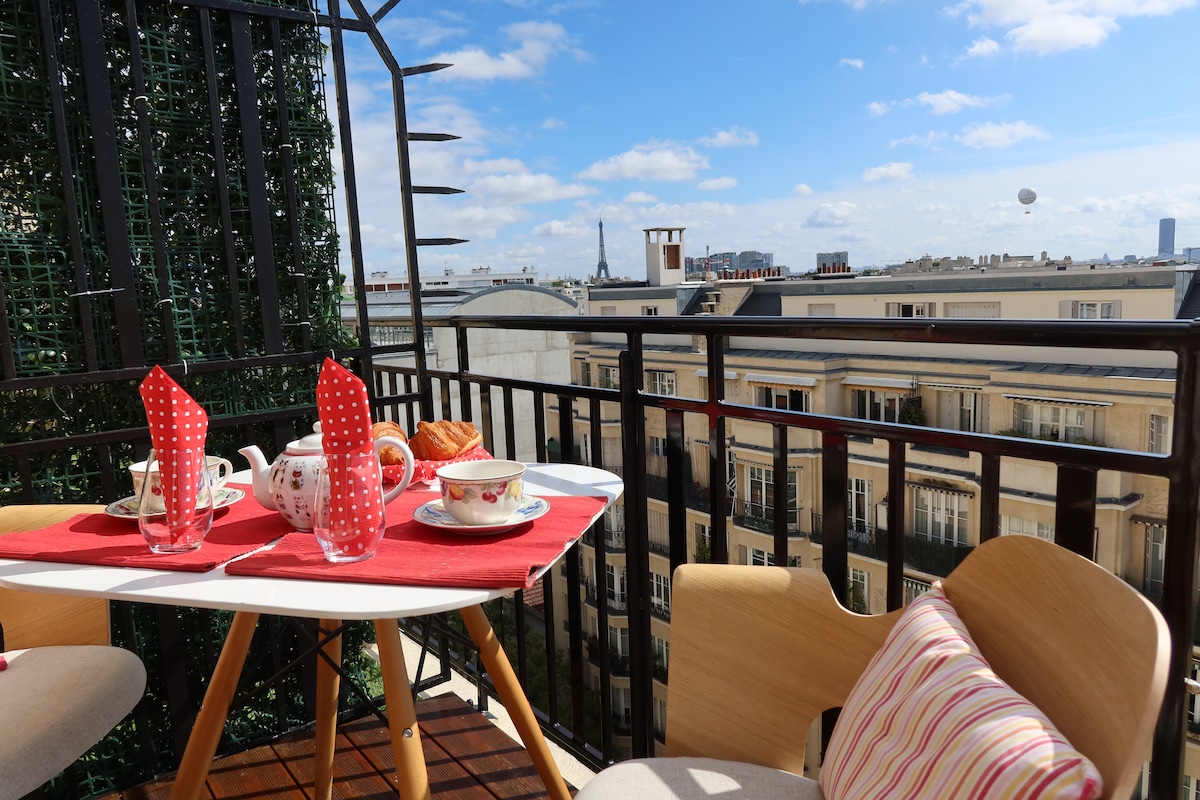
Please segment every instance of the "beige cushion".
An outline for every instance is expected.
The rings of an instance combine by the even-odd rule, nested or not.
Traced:
[[[816,781],[776,769],[746,763],[705,758],[681,757],[640,759],[620,762],[603,770],[582,787],[574,800],[795,800],[823,800],[823,795]]]
[[[0,737],[0,797],[20,797],[34,790],[70,765],[99,741],[135,706],[143,694],[147,673],[138,657],[125,649],[106,646],[49,646],[7,652],[8,668],[0,673],[0,703],[5,721]]]

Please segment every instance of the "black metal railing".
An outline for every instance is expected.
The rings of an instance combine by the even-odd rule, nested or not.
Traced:
[[[734,501],[732,520],[735,524],[745,528],[763,533],[771,533],[774,529],[775,510],[773,504],[762,502],[754,502],[737,497]],[[800,514],[798,509],[789,506],[786,511],[785,519],[787,532],[790,536],[797,537],[801,535]]]

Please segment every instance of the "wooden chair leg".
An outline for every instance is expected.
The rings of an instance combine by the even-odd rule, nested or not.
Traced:
[[[481,605],[475,605],[460,609],[462,617],[504,706],[508,712],[552,800],[570,800],[570,795],[526,696]]]

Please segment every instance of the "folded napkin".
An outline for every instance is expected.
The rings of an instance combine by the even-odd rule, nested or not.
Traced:
[[[334,565],[326,561],[319,545],[310,534],[290,533],[272,547],[226,565],[226,574],[387,584],[482,588],[528,588],[601,516],[608,500],[598,496],[545,497],[551,507],[543,517],[509,530],[486,536],[461,534],[428,526],[413,519],[413,511],[424,502],[440,499],[438,492],[406,490],[393,504],[394,519],[402,521],[390,523],[374,557],[364,561]]]
[[[329,528],[331,535],[346,552],[352,552],[359,538],[368,538],[380,528],[384,513],[382,500],[380,467],[374,453],[374,441],[367,388],[361,379],[330,358],[325,358],[317,383],[317,404],[330,487],[329,506]],[[367,454],[371,458],[355,459],[341,457]]]
[[[62,522],[38,530],[10,533],[0,537],[0,557],[49,562],[158,569],[171,571],[204,572],[277,539],[291,530],[291,526],[275,511],[264,508],[250,495],[219,511],[202,548],[184,553],[158,554],[150,552],[135,520],[111,517],[103,513],[78,515]]]
[[[167,521],[171,528],[189,523],[196,513],[197,491],[201,475],[206,469],[204,451],[209,418],[203,408],[157,364],[139,387],[147,415],[152,445],[158,462]]]

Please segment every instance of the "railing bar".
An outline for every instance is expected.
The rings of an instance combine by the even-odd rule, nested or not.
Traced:
[[[902,607],[904,603],[904,539],[907,491],[905,483],[906,461],[906,447],[903,441],[889,440],[887,531],[887,554],[888,566],[886,576],[886,604],[889,611]],[[880,534],[875,531],[876,540]]]
[[[788,426],[776,423],[772,426],[773,456],[773,464],[772,468],[773,490],[771,509],[773,518],[773,551],[776,565],[788,566],[788,525],[790,521],[788,505],[788,494],[790,483],[790,474],[788,468]]]
[[[503,425],[506,444],[506,455],[509,460],[516,460],[517,456],[516,439],[516,430],[513,391],[511,387],[503,386],[502,391]]]
[[[708,331],[706,339],[709,382],[705,410],[709,423],[710,526],[710,556],[712,563],[726,564],[730,561],[728,543],[729,487],[726,417],[720,411],[720,405],[724,399],[724,349],[728,340]]]
[[[669,411],[665,415],[666,433],[668,539],[670,568],[669,579],[676,567],[688,561],[687,534],[687,512],[686,491],[690,474],[690,454],[686,454],[683,449],[684,433],[684,418],[682,413]]]
[[[979,501],[980,515],[979,539],[981,543],[1000,536],[1001,517],[1000,512],[1001,460],[1000,455],[986,453],[981,455],[980,486],[980,497]]]
[[[206,83],[209,103],[209,122],[212,133],[214,168],[223,244],[229,282],[230,310],[235,352],[238,357],[245,357],[247,352],[240,284],[241,279],[229,192],[228,168],[224,143],[224,126],[222,120],[212,23],[208,8],[199,8],[198,12],[202,47],[204,55]]]
[[[1097,471],[1060,464],[1057,471],[1057,500],[1055,506],[1055,543],[1091,560],[1095,559],[1096,536],[1095,532],[1097,487]]]

